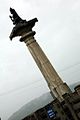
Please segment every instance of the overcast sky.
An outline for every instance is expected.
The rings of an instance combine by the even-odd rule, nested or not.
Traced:
[[[20,43],[18,38],[13,39],[13,41],[10,41],[9,36],[12,30],[13,26],[11,21],[9,18],[10,13],[9,12],[9,8],[11,7],[15,9],[22,18],[28,20],[37,17],[39,21],[35,25],[34,29],[36,32],[35,38],[45,53],[64,82],[65,82],[69,85],[74,83],[80,81],[80,0],[0,0],[0,115],[2,118],[2,120],[7,120],[7,118],[15,112],[25,104],[36,97],[40,96],[41,95],[49,90],[45,81],[43,77],[33,59],[24,43]]]

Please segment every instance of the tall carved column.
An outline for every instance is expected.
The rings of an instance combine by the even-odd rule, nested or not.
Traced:
[[[70,93],[71,91],[69,87],[68,87],[66,83],[63,83],[63,82],[53,67],[47,57],[44,53],[39,45],[36,41],[34,37],[35,33],[36,32],[32,31],[32,27],[34,26],[35,22],[37,22],[37,18],[35,18],[27,22],[27,21],[21,19],[17,14],[14,9],[11,9],[11,12],[13,16],[11,18],[13,22],[15,25],[15,26],[12,31],[10,37],[11,41],[12,39],[12,38],[17,36],[21,36],[20,40],[21,42],[24,41],[30,52],[34,59],[36,63],[43,75],[48,84],[49,87],[53,95],[58,99],[60,100],[58,101],[62,101],[63,99],[62,95],[66,93]],[[13,15],[16,14],[16,17]],[[18,22],[18,23],[16,22],[17,20]]]

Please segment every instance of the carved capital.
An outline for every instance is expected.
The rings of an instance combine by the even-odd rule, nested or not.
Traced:
[[[28,41],[31,41],[29,40],[34,39],[34,35],[37,33],[34,31],[29,31],[29,32],[23,35],[20,39],[21,42],[25,41],[23,42],[28,43]]]

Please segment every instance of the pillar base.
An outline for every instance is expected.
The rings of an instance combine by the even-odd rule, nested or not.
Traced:
[[[72,93],[71,89],[70,89],[66,83],[64,83],[57,86],[58,87],[50,86],[49,84],[49,89],[50,87],[52,95],[54,98],[54,96],[61,102],[64,100],[63,95],[66,93]]]

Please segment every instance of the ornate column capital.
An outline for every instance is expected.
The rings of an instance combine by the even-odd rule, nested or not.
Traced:
[[[21,42],[25,41],[23,42],[25,42],[27,46],[36,41],[34,37],[34,35],[37,33],[34,31],[29,31],[29,32],[23,35],[20,39]]]

